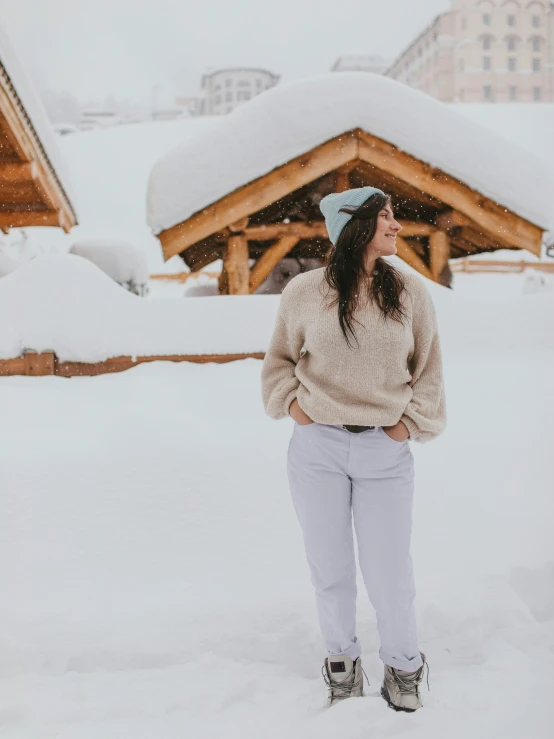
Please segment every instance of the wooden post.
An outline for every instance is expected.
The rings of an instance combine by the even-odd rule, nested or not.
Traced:
[[[255,263],[250,274],[249,287],[249,292],[254,293],[257,288],[262,284],[281,259],[294,247],[299,240],[298,236],[284,236],[274,244],[267,248]]]
[[[218,289],[220,295],[225,295],[229,294],[229,289],[228,274],[224,264],[223,264],[221,272],[218,279]]]
[[[249,263],[248,242],[244,234],[234,234],[229,237],[227,245],[225,249],[223,263],[228,275],[229,294],[244,295],[249,294]]]
[[[30,376],[40,376],[55,375],[55,356],[53,352],[47,352],[39,353],[32,351],[27,351],[24,355],[24,365],[25,375]]]
[[[431,272],[435,281],[439,283],[439,277],[447,264],[450,254],[450,247],[448,234],[444,231],[438,231],[431,233],[429,237],[430,257]]]

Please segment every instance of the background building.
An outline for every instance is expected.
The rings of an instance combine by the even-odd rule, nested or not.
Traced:
[[[451,10],[437,17],[393,63],[385,74],[446,102],[554,102],[554,3],[537,0],[453,0]]]
[[[202,87],[205,92],[204,108],[203,113],[209,115],[230,113],[235,107],[277,84],[279,80],[278,76],[266,70],[257,68],[232,68],[218,70],[202,76]]]
[[[390,62],[379,56],[375,55],[351,55],[347,56],[339,57],[330,71],[362,71],[380,74],[385,72]]]

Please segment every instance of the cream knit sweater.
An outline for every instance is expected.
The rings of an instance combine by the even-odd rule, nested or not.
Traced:
[[[349,334],[350,348],[342,333],[338,318],[338,306],[328,307],[333,292],[326,298],[328,287],[324,277],[324,267],[295,276],[283,290],[274,331],[264,359],[261,373],[263,402],[266,413],[277,420],[286,416],[295,396],[301,408],[315,423],[390,426],[401,420],[407,426],[412,440],[425,443],[439,435],[447,423],[440,347],[435,310],[429,293],[422,279],[410,273],[403,272],[406,286],[402,301],[407,317],[402,324],[389,318],[385,322],[379,308],[366,297],[362,298],[353,316],[362,324],[353,323],[357,341]]]

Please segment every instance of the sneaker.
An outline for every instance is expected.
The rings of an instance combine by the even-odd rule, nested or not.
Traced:
[[[398,711],[412,712],[422,707],[422,698],[419,691],[419,687],[422,681],[424,668],[427,664],[427,684],[429,689],[428,677],[429,669],[424,653],[419,652],[424,663],[418,670],[411,672],[394,668],[385,664],[384,680],[381,689],[381,694],[391,708]]]
[[[333,655],[326,658],[322,670],[322,675],[328,687],[328,707],[341,700],[352,697],[361,697],[363,694],[363,676],[364,672],[361,663],[361,656],[354,660],[346,655]]]

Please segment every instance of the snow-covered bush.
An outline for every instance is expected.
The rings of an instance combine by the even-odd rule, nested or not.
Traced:
[[[71,253],[84,258],[92,262],[120,285],[129,291],[140,296],[145,296],[148,291],[148,284],[149,272],[146,257],[141,251],[128,242],[114,239],[103,239],[99,240],[84,240],[74,243],[70,250]]]

